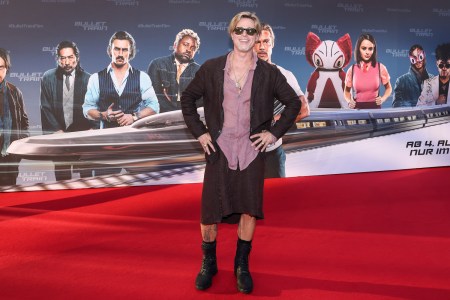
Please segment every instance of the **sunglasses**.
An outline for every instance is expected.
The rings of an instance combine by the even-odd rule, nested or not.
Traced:
[[[443,69],[445,67],[448,69],[450,69],[450,63],[441,63],[437,65],[439,66],[438,67],[441,69]]]
[[[237,27],[232,31],[236,34],[239,35],[243,34],[243,33],[245,30],[247,34],[251,36],[255,35],[257,32],[258,31],[254,28],[249,28]]]

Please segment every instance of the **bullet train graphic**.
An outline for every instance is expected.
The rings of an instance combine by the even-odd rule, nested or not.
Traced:
[[[108,167],[115,167],[119,166],[131,172],[147,171],[189,165],[204,162],[204,154],[198,142],[193,137],[187,128],[183,119],[181,111],[173,111],[143,118],[129,126],[115,128],[36,136],[14,141],[8,149],[8,152],[29,160],[58,160],[75,164],[80,168],[91,168],[97,166]],[[318,109],[312,110],[310,116],[294,124],[283,138],[283,146],[287,152],[299,151],[380,136],[397,133],[450,122],[450,105],[439,105],[430,107],[360,110],[336,109]],[[203,108],[198,108],[199,117],[204,120]]]

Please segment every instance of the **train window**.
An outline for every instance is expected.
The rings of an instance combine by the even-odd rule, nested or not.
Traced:
[[[395,122],[399,122],[399,118],[398,117],[394,117],[393,120]]]
[[[384,122],[387,123],[391,122],[390,118],[386,118],[385,117]]]
[[[297,122],[296,125],[297,129],[302,129],[309,128],[311,127],[310,122]]]
[[[366,120],[359,120],[356,122],[360,125],[368,124],[368,121]]]
[[[407,116],[406,119],[410,121],[416,120],[417,118],[417,116]]]
[[[327,125],[325,121],[316,121],[318,122],[313,122],[313,127],[326,127]]]
[[[405,122],[405,118],[403,117],[399,117],[399,121],[403,122],[404,120]]]
[[[348,120],[346,121],[348,125],[356,125],[357,123],[357,121],[355,120]]]
[[[379,125],[380,124],[384,123],[384,120],[382,119],[376,119],[376,121]]]

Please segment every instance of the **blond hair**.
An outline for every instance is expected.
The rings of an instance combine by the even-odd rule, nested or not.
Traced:
[[[255,28],[257,32],[258,36],[261,32],[261,23],[259,19],[254,12],[252,12],[244,11],[237,14],[233,17],[229,24],[228,31],[230,35],[231,35],[235,28],[236,28],[237,24],[241,19],[246,18],[253,20],[255,24]]]

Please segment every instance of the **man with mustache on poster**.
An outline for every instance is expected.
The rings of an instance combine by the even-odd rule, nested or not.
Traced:
[[[122,31],[118,31],[111,36],[107,49],[107,53],[111,59],[111,63],[106,68],[99,72],[92,75],[89,80],[83,108],[83,112],[86,118],[99,122],[99,129],[130,125],[139,119],[148,116],[159,113],[159,104],[150,79],[146,73],[131,66],[130,62],[134,57],[136,53],[136,44],[134,39],[128,32]],[[95,175],[102,175],[122,172],[120,168],[114,168],[107,170],[95,170]]]
[[[42,130],[43,134],[47,134],[69,132],[87,130],[95,127],[95,123],[85,118],[83,114],[82,107],[90,74],[86,72],[81,68],[80,61],[80,52],[76,43],[69,41],[62,41],[57,45],[55,59],[56,57],[57,67],[49,70],[44,73],[41,83],[40,90],[40,102]],[[72,169],[76,170],[72,164],[54,159],[54,172],[56,181],[72,179]],[[91,170],[80,170],[80,177],[87,177],[91,175]]]
[[[111,36],[107,49],[107,52],[112,61],[106,68],[90,77],[83,107],[84,116],[91,120],[100,121],[100,128],[109,128],[130,125],[138,119],[154,114],[159,113],[159,104],[150,79],[147,74],[131,66],[130,62],[134,57],[136,53],[136,44],[134,39],[128,32],[122,31],[118,31]]]

